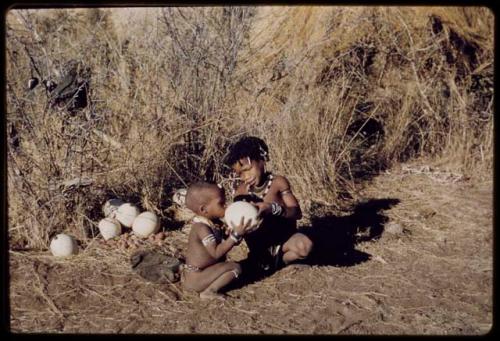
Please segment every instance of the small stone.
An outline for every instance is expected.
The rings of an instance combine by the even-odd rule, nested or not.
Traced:
[[[31,78],[28,82],[28,89],[31,90],[33,89],[38,85],[39,81],[36,77]]]
[[[52,92],[57,86],[57,85],[54,81],[48,80],[44,80],[41,82],[43,82],[46,88],[49,92]]]
[[[393,222],[389,222],[385,227],[385,231],[392,234],[397,235],[401,235],[403,232],[403,228],[400,224]]]
[[[445,243],[447,242],[447,238],[443,235],[438,235],[436,238],[437,241],[441,243]]]

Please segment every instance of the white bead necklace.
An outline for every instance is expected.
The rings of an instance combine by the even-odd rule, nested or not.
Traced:
[[[263,200],[263,199],[269,191],[270,188],[272,184],[273,178],[273,177],[272,173],[268,173],[267,178],[263,185],[260,187],[255,186],[255,191],[248,189],[248,193],[251,195],[254,195],[258,197]]]

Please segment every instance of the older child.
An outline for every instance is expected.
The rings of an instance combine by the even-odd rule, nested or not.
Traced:
[[[225,198],[224,191],[216,185],[204,182],[198,182],[189,187],[186,194],[186,206],[196,214],[188,239],[188,247],[183,271],[182,282],[184,287],[200,293],[200,298],[204,299],[215,298],[224,299],[223,295],[217,292],[240,275],[242,269],[238,263],[225,261],[226,254],[236,245],[240,243],[245,232],[250,226],[250,220],[244,224],[243,220],[229,235],[227,239],[223,240],[223,231],[221,226],[216,223],[220,218],[224,217],[225,209]]]
[[[263,219],[261,225],[256,231],[246,234],[244,238],[249,249],[248,262],[264,270],[275,270],[296,260],[307,258],[312,249],[313,243],[309,237],[302,233],[298,232],[296,221],[302,217],[300,206],[291,189],[290,183],[284,176],[276,175],[266,171],[265,167],[268,160],[268,147],[262,139],[251,136],[247,136],[242,138],[230,147],[224,161],[226,165],[232,168],[240,182],[235,184],[234,201],[245,200],[254,203],[259,209],[260,215]]]

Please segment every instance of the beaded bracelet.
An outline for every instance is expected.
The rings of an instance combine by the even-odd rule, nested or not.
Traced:
[[[274,201],[271,205],[271,214],[275,216],[281,216],[284,212],[284,210],[282,206],[275,202]]]
[[[236,243],[234,244],[238,244],[242,241],[243,237],[234,231],[231,231],[231,232],[229,237]]]

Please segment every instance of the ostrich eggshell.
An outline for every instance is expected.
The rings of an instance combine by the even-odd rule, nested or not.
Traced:
[[[107,240],[115,237],[120,235],[122,231],[121,225],[120,224],[118,220],[113,218],[104,218],[99,222],[98,227],[101,234],[104,239]]]
[[[59,257],[66,257],[77,253],[77,245],[76,241],[72,236],[62,233],[57,235],[51,240],[50,247],[51,252],[54,256]]]
[[[121,199],[114,198],[109,200],[105,202],[102,209],[105,217],[108,217],[115,218],[117,209],[124,203]]]
[[[157,216],[151,212],[147,211],[138,215],[135,219],[133,223],[132,228],[134,234],[142,238],[146,238],[152,234],[156,233],[160,227],[160,222]]]
[[[250,232],[256,230],[260,224],[260,220],[258,217],[258,209],[253,205],[247,202],[242,201],[238,201],[231,204],[226,208],[225,213],[224,220],[228,226],[231,230],[240,223],[242,217],[244,217],[245,224],[248,220],[252,220],[251,224],[252,228],[246,232]]]
[[[125,203],[121,205],[117,208],[116,214],[116,218],[123,226],[127,227],[131,227],[135,218],[140,214],[139,209],[135,206],[129,203]]]
[[[187,189],[183,188],[176,190],[174,194],[173,193],[172,201],[175,203],[180,206],[185,206],[185,200],[187,192]]]

